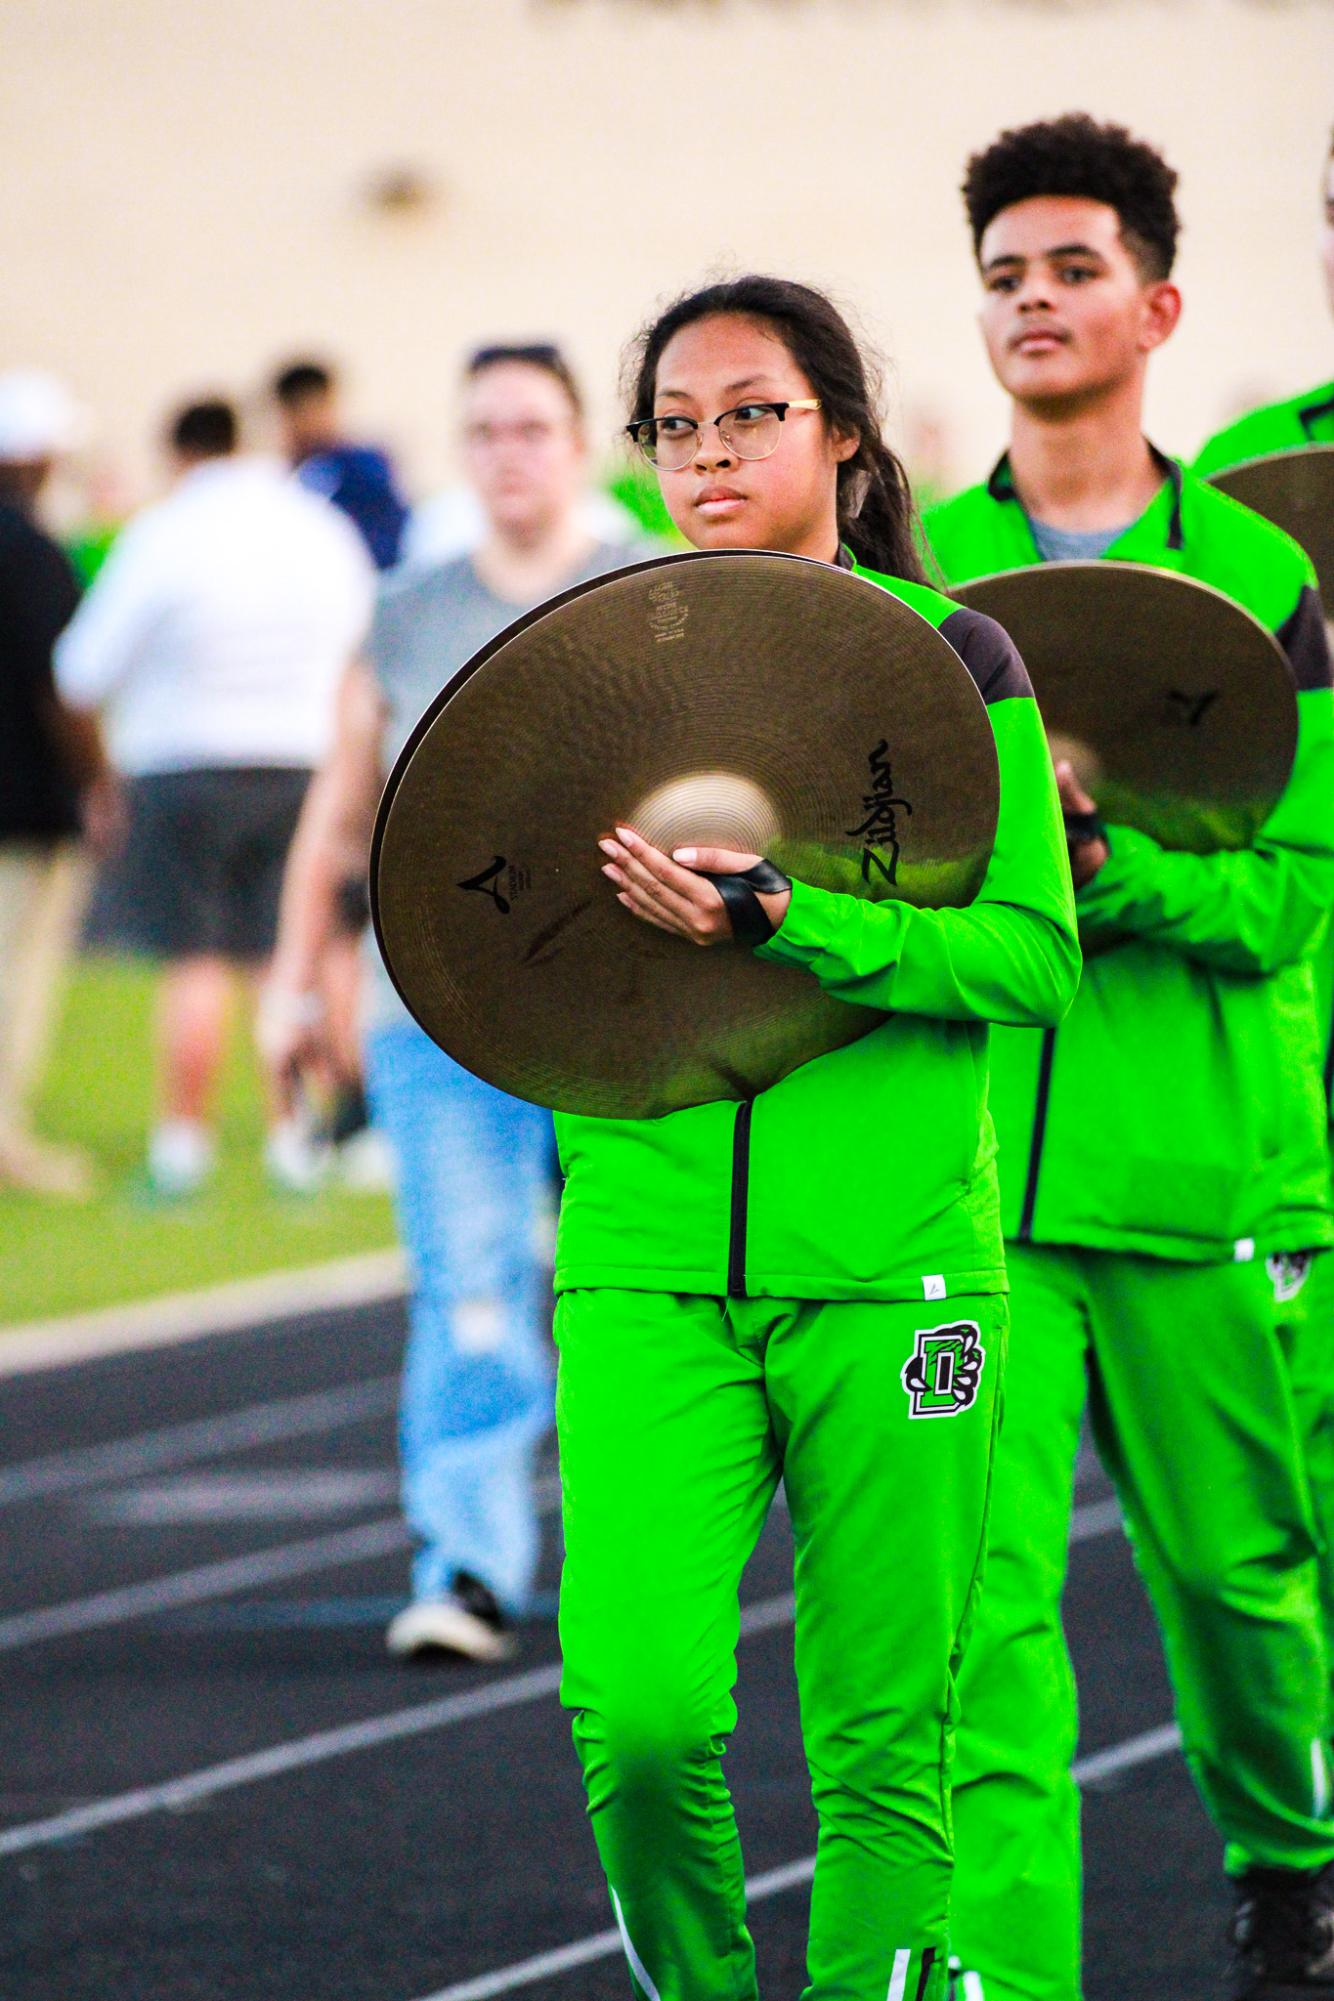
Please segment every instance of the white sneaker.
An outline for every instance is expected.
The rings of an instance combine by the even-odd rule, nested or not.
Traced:
[[[149,1136],[147,1163],[148,1180],[154,1193],[166,1199],[181,1199],[197,1193],[212,1172],[216,1150],[216,1141],[210,1129],[200,1122],[187,1119],[171,1119],[160,1121]]]
[[[352,1192],[371,1194],[393,1193],[395,1184],[393,1158],[388,1143],[380,1132],[368,1125],[332,1149],[331,1169],[342,1186]]]
[[[306,1120],[295,1115],[280,1121],[269,1129],[264,1148],[264,1165],[269,1181],[277,1188],[290,1194],[309,1195],[320,1187],[328,1172],[328,1149],[314,1137]]]
[[[386,1633],[387,1650],[400,1659],[410,1659],[435,1652],[452,1654],[483,1663],[496,1663],[512,1658],[516,1650],[514,1638],[498,1624],[467,1609],[456,1597],[412,1602],[391,1621]]]

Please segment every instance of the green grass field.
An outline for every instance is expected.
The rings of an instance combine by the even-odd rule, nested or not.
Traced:
[[[144,966],[88,957],[74,971],[36,1119],[42,1135],[88,1148],[98,1165],[101,1186],[94,1200],[81,1204],[36,1199],[0,1190],[0,1322],[9,1323],[140,1299],[386,1247],[395,1241],[389,1198],[326,1188],[310,1198],[281,1195],[269,1189],[261,1167],[262,1105],[254,1059],[239,1028],[233,1035],[220,1104],[218,1169],[207,1191],[187,1203],[154,1207],[140,1185],[152,1076],[153,976]]]

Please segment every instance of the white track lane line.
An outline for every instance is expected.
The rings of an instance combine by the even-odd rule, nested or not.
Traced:
[[[542,1980],[617,1955],[623,1950],[619,1932],[614,1928],[435,1992],[422,2001],[490,2001]],[[1179,1747],[1180,1737],[1175,1726],[1162,1726],[1078,1761],[1073,1769],[1077,1782],[1088,1783],[1168,1755]],[[746,1880],[747,1903],[753,1904],[809,1882],[814,1875],[815,1857],[809,1856]]]
[[[485,2001],[547,1977],[553,1977],[623,1952],[619,1931],[614,1928],[492,1973],[443,1990],[426,2001]],[[810,1857],[746,1879],[747,1904],[754,1904],[783,1891],[809,1882],[814,1874],[814,1857]]]
[[[76,1365],[131,1351],[142,1352],[218,1334],[284,1334],[281,1323],[399,1298],[406,1292],[406,1259],[399,1248],[322,1262],[317,1266],[233,1280],[211,1287],[34,1322],[0,1326],[0,1378]]]
[[[78,1448],[0,1468],[0,1505],[9,1505],[108,1484],[294,1438],[316,1436],[393,1412],[398,1402],[399,1376],[386,1375],[332,1389],[269,1401],[203,1419],[185,1422],[97,1446]]]
[[[1122,1519],[1119,1504],[1114,1495],[1095,1502],[1091,1502],[1075,1508],[1072,1516],[1069,1539],[1072,1544],[1077,1544],[1121,1529]]]
[[[406,1531],[396,1517],[227,1559],[51,1606],[0,1616],[0,1653],[229,1596],[258,1585],[326,1570],[403,1548],[407,1541]],[[1074,1509],[1069,1540],[1078,1544],[1119,1528],[1120,1512],[1113,1498]],[[559,1505],[559,1481],[554,1474],[536,1484],[539,1512],[551,1512]]]
[[[354,1753],[409,1739],[478,1717],[519,1706],[556,1693],[562,1668],[556,1663],[485,1684],[479,1688],[294,1740],[155,1785],[112,1796],[45,1819],[0,1831],[0,1857],[19,1854],[163,1811],[185,1810],[219,1794]],[[745,1607],[741,1619],[742,1638],[784,1627],[793,1619],[793,1599],[788,1593]]]
[[[332,1569],[406,1548],[410,1538],[401,1517],[396,1515],[325,1535],[282,1544],[46,1607],[0,1617],[0,1653],[226,1597],[256,1586]],[[559,1504],[559,1479],[551,1474],[534,1482],[538,1514],[553,1513]]]
[[[476,1692],[316,1734],[152,1786],[109,1797],[65,1813],[0,1831],[0,1856],[21,1853],[82,1834],[202,1800],[218,1793],[366,1748],[433,1730],[449,1723],[535,1699],[558,1687],[558,1666],[496,1681]],[[156,1583],[179,1590],[185,1580],[195,1579],[194,1593],[173,1602],[192,1603],[242,1586],[218,1588],[219,1574],[266,1561],[287,1560],[286,1577],[356,1559],[355,1538],[385,1536],[387,1547],[399,1548],[405,1538],[400,1523],[374,1524],[243,1558]],[[795,1611],[792,1594],[784,1594],[742,1609],[739,1628],[743,1638],[789,1624]],[[1103,1502],[1076,1511],[1071,1539],[1082,1542],[1116,1527],[1120,1519]],[[559,1483],[550,1478],[539,1484],[540,1506],[555,1507]],[[50,1618],[79,1609],[78,1604],[18,1618]],[[326,1551],[326,1561],[311,1562],[311,1552]],[[100,1600],[85,1600],[82,1607],[96,1606]],[[352,1552],[344,1557],[334,1546]],[[147,1609],[163,1610],[160,1602]]]
[[[54,1605],[0,1617],[0,1652],[62,1638],[228,1596],[261,1585],[336,1568],[401,1550],[408,1543],[408,1533],[398,1515],[320,1536],[287,1543]]]

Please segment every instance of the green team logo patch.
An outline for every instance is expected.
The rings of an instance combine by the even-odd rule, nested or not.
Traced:
[[[1309,1276],[1314,1254],[1308,1251],[1272,1254],[1265,1263],[1271,1281],[1276,1305],[1290,1302],[1300,1294]]]
[[[985,1358],[977,1322],[958,1322],[916,1332],[914,1353],[901,1372],[901,1381],[910,1399],[910,1418],[952,1417],[968,1409],[975,1401]]]

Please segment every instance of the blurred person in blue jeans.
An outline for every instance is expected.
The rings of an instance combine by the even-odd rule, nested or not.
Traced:
[[[400,1431],[404,1505],[416,1546],[410,1604],[390,1623],[386,1643],[397,1656],[444,1654],[495,1662],[514,1652],[510,1622],[529,1605],[540,1548],[532,1475],[537,1447],[553,1415],[542,1230],[552,1141],[549,1114],[480,1082],[439,1050],[407,1015],[376,955],[367,994],[365,1045],[371,1106],[394,1154],[400,1226],[411,1263],[410,1330],[403,1382]],[[316,975],[350,851],[364,856],[382,779],[428,703],[470,656],[515,619],[557,593],[652,552],[601,543],[589,534],[581,508],[588,461],[581,398],[570,369],[555,347],[534,345],[481,348],[468,362],[463,397],[463,457],[487,524],[482,542],[466,555],[384,578],[365,658],[344,677],[334,749],[307,796],[284,883],[278,942],[261,1016],[261,1042],[275,1075],[286,1075],[326,1054]]]

